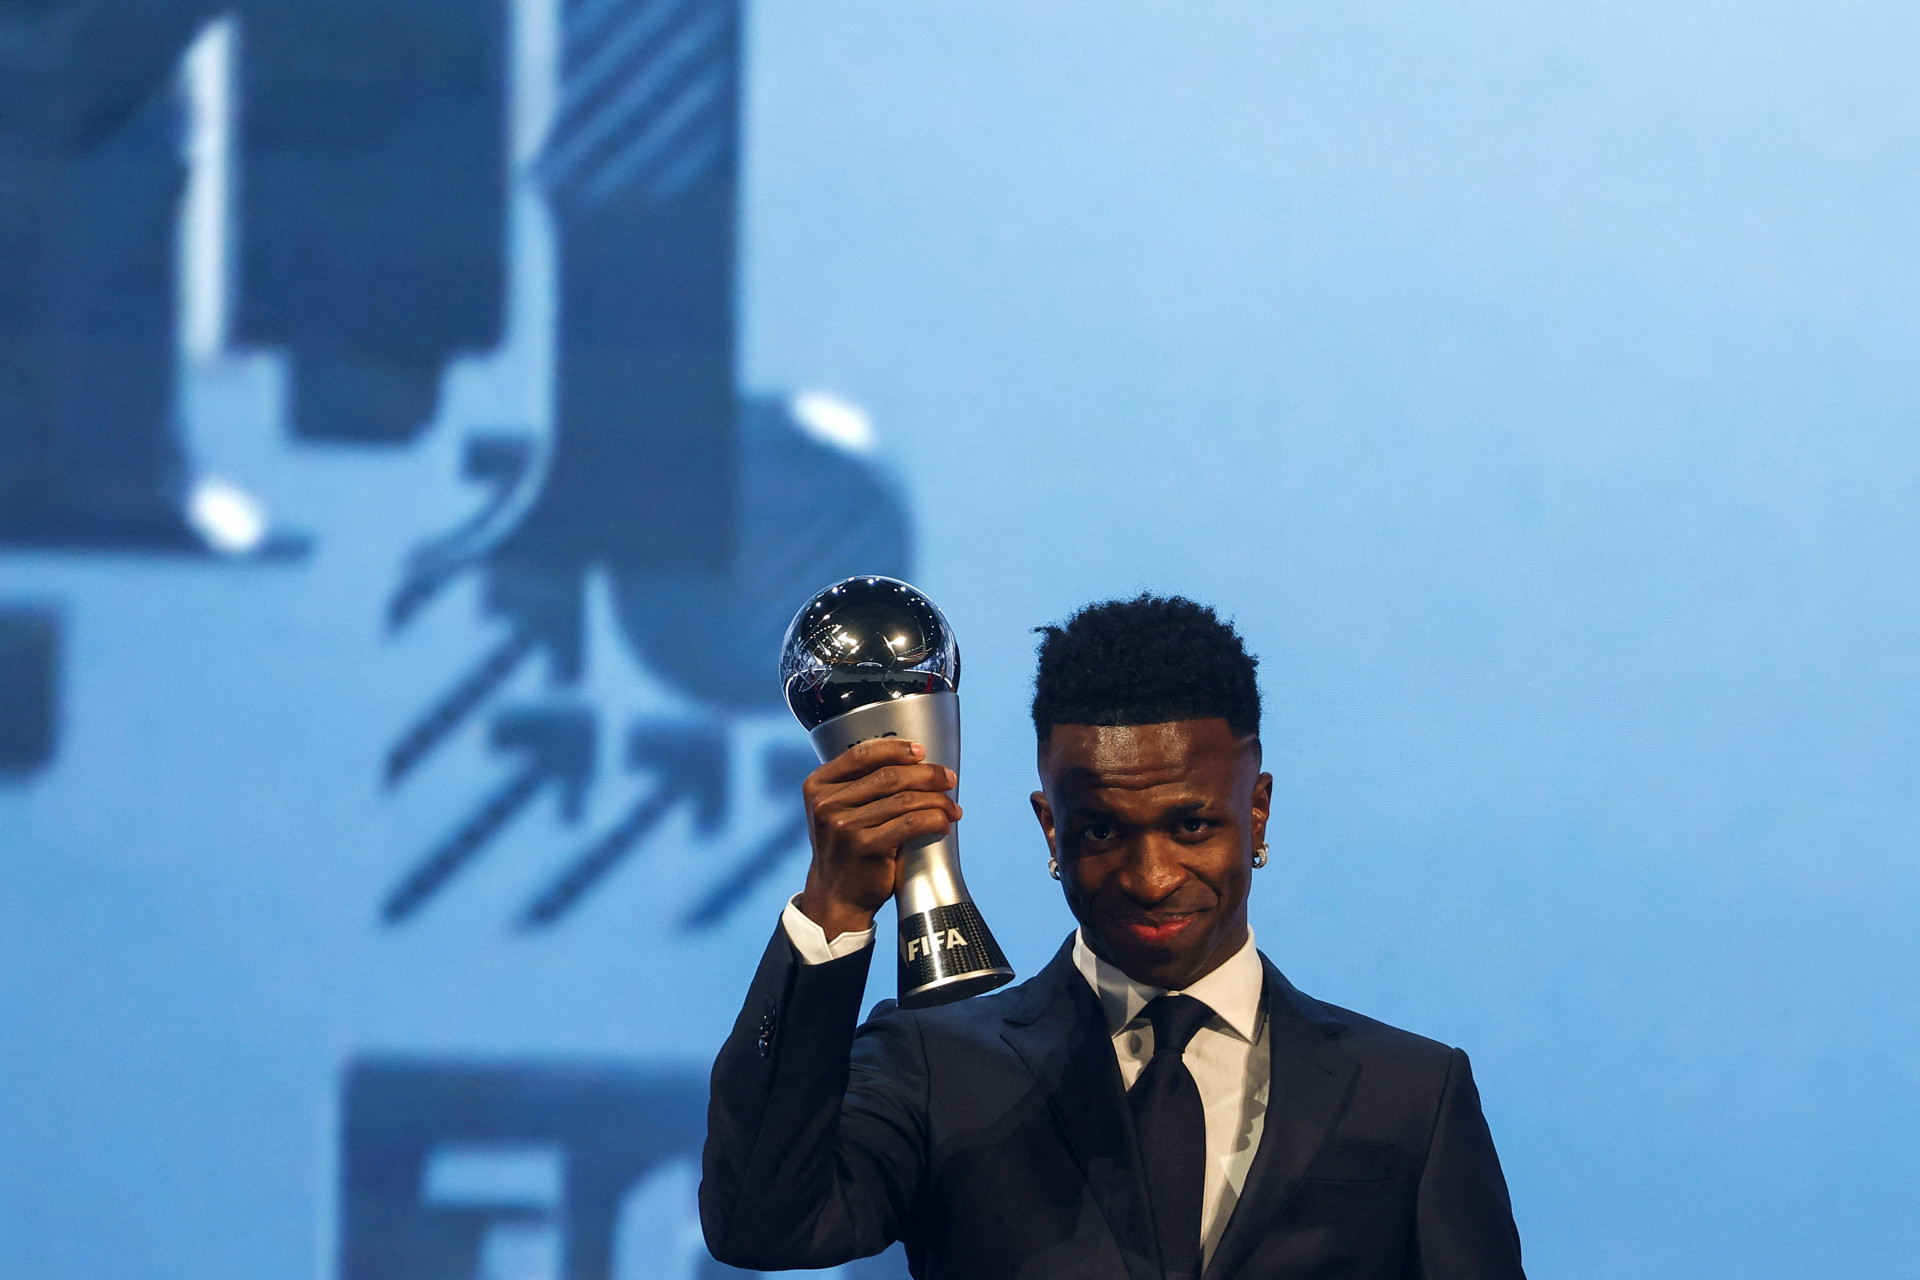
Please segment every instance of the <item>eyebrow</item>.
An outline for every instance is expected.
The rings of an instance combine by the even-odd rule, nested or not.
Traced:
[[[1197,816],[1208,812],[1215,808],[1212,802],[1204,800],[1195,800],[1169,806],[1158,811],[1157,818]],[[1077,819],[1107,818],[1116,819],[1120,816],[1105,805],[1094,804],[1076,805],[1069,805],[1068,812],[1071,817]]]

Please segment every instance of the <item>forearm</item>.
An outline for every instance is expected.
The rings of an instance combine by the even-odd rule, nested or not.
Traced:
[[[721,1261],[762,1270],[828,1266],[877,1251],[892,1240],[916,1153],[911,1122],[896,1098],[863,1092],[856,1105],[847,1098],[856,1031],[872,948],[821,964],[803,964],[784,928],[772,940],[754,978],[745,1005],[714,1066],[700,1210],[709,1248]],[[877,1074],[884,1079],[913,1076],[917,1067],[886,1050],[903,1046],[884,1033],[866,1047],[868,1057],[890,1060]]]
[[[820,1268],[877,1252],[898,1235],[925,1162],[924,1057],[912,1015],[878,1016],[864,1028],[856,1027],[870,962],[872,916],[895,892],[899,849],[910,839],[946,834],[961,813],[949,793],[958,781],[950,768],[926,763],[921,745],[889,737],[857,743],[811,773],[802,788],[813,852],[804,892],[789,906],[750,987],[747,1002],[714,1066],[701,1198],[702,1225],[710,1251],[723,1262],[766,1270]]]

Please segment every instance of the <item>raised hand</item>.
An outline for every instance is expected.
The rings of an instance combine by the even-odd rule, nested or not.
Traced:
[[[947,793],[957,785],[957,774],[943,766],[925,763],[923,746],[896,738],[875,738],[857,744],[808,775],[803,787],[813,854],[799,908],[830,937],[869,928],[877,911],[895,893],[900,847],[919,838],[944,836],[963,814],[959,805]]]

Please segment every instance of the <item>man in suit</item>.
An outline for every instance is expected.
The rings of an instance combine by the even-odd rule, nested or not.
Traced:
[[[959,821],[950,773],[901,740],[869,740],[819,768],[804,786],[815,852],[804,891],[790,903],[714,1069],[700,1209],[709,1249],[723,1262],[765,1269],[833,1266],[903,1240],[915,1276],[953,1278],[1432,1277],[1520,1280],[1520,1250],[1505,1184],[1464,1053],[1303,995],[1255,948],[1247,917],[1248,892],[1265,855],[1272,777],[1261,771],[1255,660],[1213,611],[1181,598],[1142,597],[1090,606],[1043,635],[1033,708],[1042,789],[1031,798],[1077,929],[1043,971],[1018,987],[953,1005],[908,1012],[884,1003],[856,1027],[871,951],[873,916],[893,892],[899,846]]]

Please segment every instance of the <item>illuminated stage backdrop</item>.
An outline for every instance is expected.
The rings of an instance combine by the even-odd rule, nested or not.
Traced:
[[[0,1273],[52,1280],[307,1276],[357,1280],[676,1280],[717,1275],[692,1216],[707,1066],[806,856],[796,788],[812,757],[773,680],[779,631],[813,589],[854,571],[913,578],[949,610],[966,654],[968,878],[1019,972],[1031,975],[1069,928],[1029,813],[1031,629],[1098,595],[1179,589],[1221,605],[1262,655],[1277,832],[1253,911],[1262,947],[1305,989],[1471,1051],[1535,1274],[1580,1277],[1910,1276],[1920,1134],[1915,747],[1920,715],[1920,332],[1914,15],[1894,5],[1336,6],[546,0],[43,0],[0,15]],[[897,1250],[843,1274],[902,1276]]]

